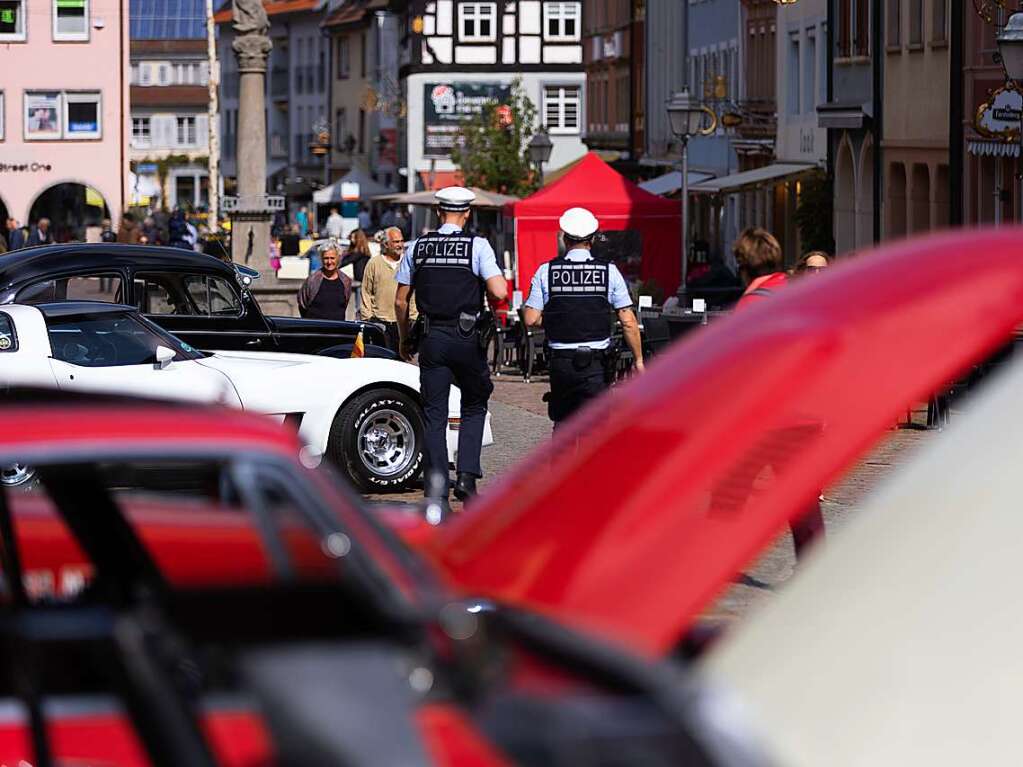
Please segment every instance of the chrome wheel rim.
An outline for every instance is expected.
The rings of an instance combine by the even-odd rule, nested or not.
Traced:
[[[13,464],[0,467],[0,484],[11,487],[21,485],[31,480],[35,475],[35,470],[30,466],[23,464]]]
[[[357,442],[359,457],[365,467],[375,475],[383,477],[391,477],[400,475],[409,469],[416,457],[416,445],[415,432],[409,419],[400,412],[390,409],[383,409],[374,412],[362,423],[357,435]]]

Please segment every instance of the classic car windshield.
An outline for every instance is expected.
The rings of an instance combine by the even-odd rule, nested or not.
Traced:
[[[175,361],[202,359],[205,355],[144,319],[126,312],[47,317],[47,325],[53,358],[84,367],[105,367],[150,364],[155,363],[157,347],[164,346],[176,352]]]

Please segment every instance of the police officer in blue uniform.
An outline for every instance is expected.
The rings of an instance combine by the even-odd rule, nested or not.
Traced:
[[[408,244],[396,275],[398,286],[395,303],[402,359],[411,360],[409,302],[413,290],[423,322],[423,333],[419,347],[420,381],[425,413],[425,473],[428,489],[431,477],[438,473],[448,476],[448,459],[446,439],[450,385],[454,382],[461,390],[461,422],[459,431],[455,496],[463,501],[476,493],[476,480],[482,476],[480,457],[488,400],[493,388],[478,325],[485,292],[493,304],[507,298],[507,284],[489,242],[465,230],[475,193],[461,187],[447,187],[435,193],[441,227]]]
[[[641,373],[644,368],[639,327],[625,281],[615,265],[594,259],[590,249],[600,224],[591,212],[583,208],[571,208],[562,215],[559,222],[567,251],[565,255],[540,266],[532,280],[530,293],[523,309],[526,325],[544,327],[550,356],[550,392],[548,404],[549,415],[556,428],[572,414],[607,388],[612,309],[616,311],[623,328],[624,340],[634,356],[636,370]]]

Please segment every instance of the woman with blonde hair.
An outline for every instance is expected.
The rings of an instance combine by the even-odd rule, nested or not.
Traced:
[[[352,269],[352,280],[353,300],[349,305],[349,319],[361,319],[361,285],[365,268],[372,256],[367,235],[362,229],[354,229],[349,236],[349,247],[341,263],[342,269],[350,265]]]

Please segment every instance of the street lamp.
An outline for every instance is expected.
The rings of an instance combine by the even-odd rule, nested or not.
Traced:
[[[691,137],[698,135],[710,135],[717,129],[717,115],[703,104],[690,98],[688,88],[684,87],[682,91],[675,93],[667,102],[666,106],[671,130],[681,143],[681,180],[682,244],[681,280],[677,294],[680,309],[684,311],[688,305],[686,281],[688,274],[688,143]],[[711,121],[708,127],[702,127],[705,120],[709,116]]]
[[[540,177],[540,184],[543,185],[543,166],[550,158],[553,148],[553,144],[548,136],[545,128],[541,126],[541,129],[533,136],[528,145],[528,151],[529,157],[532,163],[537,166]]]
[[[1000,56],[1007,77],[1018,84],[1023,80],[1023,13],[1014,13],[1010,17],[1002,31],[996,36]],[[1018,168],[1023,169],[1023,123],[1019,135],[1020,156]],[[1020,221],[1023,221],[1023,170],[1016,177],[1021,179]],[[1023,118],[1023,109],[1020,116]]]

